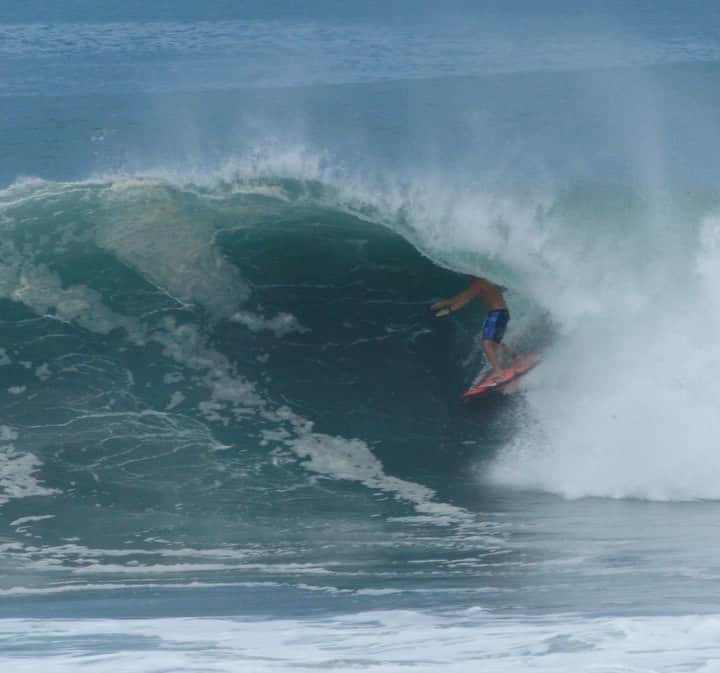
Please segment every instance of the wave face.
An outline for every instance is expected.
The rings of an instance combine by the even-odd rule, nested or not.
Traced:
[[[432,266],[400,239],[337,210],[297,202],[305,185],[289,181],[238,183],[216,189],[180,187],[159,179],[127,179],[104,183],[65,184],[28,181],[4,191],[3,208],[4,225],[2,291],[18,311],[27,311],[60,330],[81,327],[88,335],[118,339],[141,349],[141,358],[174,368],[186,366],[221,377],[237,369],[236,357],[243,360],[254,382],[239,393],[237,402],[249,410],[261,404],[256,381],[272,371],[270,350],[287,340],[314,350],[329,349],[335,339],[340,353],[350,347],[343,331],[356,327],[353,340],[361,342],[386,339],[393,332],[388,320],[368,313],[373,304],[361,294],[377,292],[377,303],[390,302],[398,284],[386,281],[401,269],[397,254],[405,256],[422,269]],[[410,342],[422,325],[417,300],[410,299],[399,323],[400,340]],[[330,304],[355,292],[355,308],[335,307],[338,320],[327,320]],[[21,343],[30,341],[25,335],[6,347],[6,367],[16,363]],[[208,340],[241,339],[222,358]],[[147,375],[145,364],[124,371],[128,382]],[[35,362],[45,353],[42,345],[26,354]],[[359,314],[367,316],[362,326],[347,323]],[[297,361],[305,359],[301,348]]]
[[[311,474],[358,483],[397,499],[421,517],[463,521],[467,512],[437,499],[431,487],[386,474],[382,465],[418,450],[433,450],[447,443],[443,421],[461,410],[456,394],[469,374],[461,363],[471,335],[435,329],[427,306],[431,298],[453,286],[453,275],[432,263],[402,237],[339,204],[337,189],[314,182],[260,178],[206,186],[180,185],[161,179],[132,179],[66,184],[37,181],[20,182],[2,193],[3,233],[0,291],[9,304],[9,329],[2,356],[7,385],[5,499],[74,491],[82,498],[95,498],[107,487],[126,508],[122,489],[132,489],[146,506],[166,500],[169,489],[182,507],[197,507],[199,501],[240,503],[260,518],[276,490],[300,488],[305,478],[285,465],[298,464]],[[227,478],[240,480],[239,492],[228,487]],[[414,469],[406,464],[403,476],[412,477]]]
[[[505,409],[504,427],[482,437],[479,473],[484,480],[578,497],[590,495],[660,499],[717,498],[713,390],[718,357],[715,312],[719,221],[712,196],[675,197],[661,208],[622,188],[502,198],[472,194],[448,196],[434,185],[382,194],[338,178],[304,156],[293,169],[309,177],[281,177],[273,171],[291,172],[286,155],[243,174],[238,168],[201,185],[162,178],[119,178],[79,183],[19,182],[2,192],[3,241],[0,286],[13,327],[2,351],[7,383],[5,499],[64,490],[57,465],[50,480],[37,478],[37,462],[60,442],[63,470],[100,471],[122,485],[125,463],[144,467],[128,474],[127,486],[145,483],[146,495],[175,477],[179,437],[201,484],[216,470],[214,451],[239,446],[251,461],[277,449],[315,474],[356,481],[395,495],[422,515],[465,516],[437,500],[430,487],[442,482],[443,463],[429,457],[441,446],[458,456],[456,447],[479,439],[457,397],[483,364],[476,336],[483,316],[479,308],[461,321],[437,323],[427,309],[434,298],[453,292],[465,282],[450,270],[484,272],[508,286],[513,319],[510,339],[520,350],[544,349],[544,363],[531,378],[524,395]],[[440,472],[427,480],[414,471],[409,456],[421,449]],[[111,446],[130,432],[133,448],[85,455],[90,446]],[[385,474],[383,463],[402,468],[407,483]]]

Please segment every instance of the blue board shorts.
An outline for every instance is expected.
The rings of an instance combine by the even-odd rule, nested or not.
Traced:
[[[484,340],[490,340],[500,344],[504,336],[507,325],[510,319],[509,311],[503,308],[499,310],[491,310],[488,314],[482,329],[482,336]]]

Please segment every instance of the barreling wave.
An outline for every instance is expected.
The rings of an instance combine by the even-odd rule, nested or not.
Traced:
[[[212,496],[222,502],[226,481],[215,478],[218,469],[234,473],[251,507],[264,508],[271,493],[300,487],[304,473],[288,473],[288,465],[299,464],[306,475],[362,485],[388,496],[415,511],[414,518],[442,524],[472,522],[474,517],[460,507],[438,499],[432,487],[385,471],[382,461],[362,437],[374,412],[390,413],[404,387],[398,379],[383,398],[376,390],[391,351],[401,355],[395,375],[427,380],[426,362],[415,354],[428,345],[427,282],[420,283],[410,298],[397,274],[421,274],[433,266],[403,239],[328,202],[332,189],[316,182],[287,179],[255,179],[215,185],[179,184],[156,178],[127,178],[69,184],[24,180],[2,193],[3,243],[0,253],[0,289],[18,332],[6,342],[6,370],[12,391],[5,415],[16,441],[7,451],[25,450],[25,470],[37,486],[26,494],[62,492],[64,478],[92,492],[102,482],[152,495],[161,485],[187,503]],[[411,409],[402,412],[401,425],[416,424]],[[283,482],[275,483],[265,471],[278,469]],[[385,440],[397,429],[390,423],[381,433]],[[348,402],[358,421],[348,424]],[[55,458],[38,475],[51,450]],[[217,458],[231,448],[232,459]]]
[[[474,335],[483,315],[471,312],[448,326],[431,321],[426,305],[463,282],[448,271],[485,274],[510,288],[511,342],[523,349],[544,348],[544,363],[531,378],[521,403],[508,405],[499,429],[479,455],[481,479],[568,495],[683,499],[720,497],[713,390],[720,367],[716,313],[717,205],[714,197],[665,195],[661,203],[620,187],[594,185],[485,195],[473,184],[451,186],[427,179],[401,184],[358,178],[323,156],[287,150],[270,155],[252,153],[212,174],[149,171],[142,176],[108,176],[81,183],[18,182],[0,195],[3,235],[0,294],[11,301],[17,326],[33,317],[61,324],[77,340],[103,338],[124,350],[145,349],[114,386],[124,406],[163,426],[178,423],[189,436],[208,421],[228,430],[214,444],[262,445],[301,462],[311,473],[358,482],[411,503],[419,515],[465,517],[465,511],[437,500],[432,488],[386,474],[382,463],[404,464],[398,457],[422,435],[426,442],[447,446],[472,440],[472,429],[452,438],[437,429],[441,418],[482,412],[460,408],[456,398],[480,365]],[[7,349],[14,364],[23,356],[12,352],[21,343],[39,343],[31,359],[49,374],[42,387],[52,395],[62,359],[76,354],[75,347],[49,361],[42,336],[20,329]],[[42,395],[22,404],[27,418],[48,402]],[[92,357],[113,359],[107,342]],[[141,379],[149,392],[137,396]],[[406,460],[406,477],[415,470]]]

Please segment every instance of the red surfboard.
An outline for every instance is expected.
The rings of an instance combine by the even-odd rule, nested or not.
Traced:
[[[541,358],[540,354],[534,353],[518,357],[510,367],[506,368],[501,376],[491,376],[487,377],[467,390],[462,397],[469,398],[486,393],[503,390],[507,384],[517,379],[529,371],[533,367],[540,362]]]

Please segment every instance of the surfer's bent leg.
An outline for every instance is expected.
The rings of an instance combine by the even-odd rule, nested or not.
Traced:
[[[483,350],[493,370],[493,375],[498,376],[502,374],[504,370],[502,368],[499,362],[496,351],[496,343],[490,340],[483,339],[482,344]]]
[[[484,324],[482,333],[483,339],[482,344],[484,352],[493,369],[495,375],[501,375],[503,370],[498,357],[498,350],[508,348],[500,343],[504,335],[507,324],[509,320],[509,313],[506,309],[491,310],[488,314]]]

